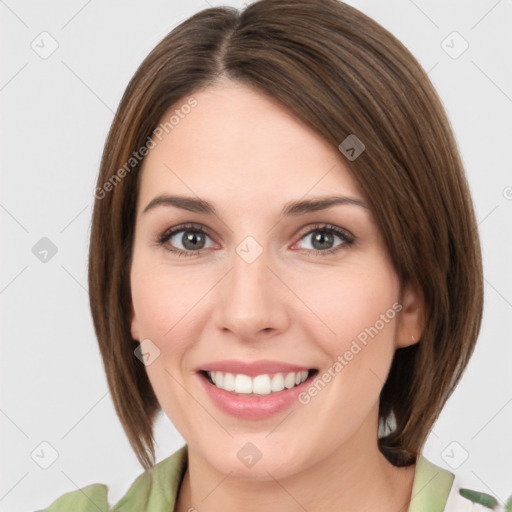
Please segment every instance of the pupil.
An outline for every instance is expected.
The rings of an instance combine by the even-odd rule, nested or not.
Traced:
[[[328,246],[332,243],[332,239],[333,235],[330,233],[323,232],[323,233],[319,232],[316,236],[313,237],[313,244],[317,249],[322,249],[329,248]],[[316,247],[316,242],[319,242],[320,246]]]
[[[199,233],[191,231],[187,231],[183,236],[183,243],[184,247],[190,250],[196,250],[198,249],[197,245],[193,244],[197,244],[198,240],[202,238],[202,235]],[[192,245],[191,247],[187,247],[187,246],[190,242]],[[204,240],[203,238],[203,242],[204,244]]]

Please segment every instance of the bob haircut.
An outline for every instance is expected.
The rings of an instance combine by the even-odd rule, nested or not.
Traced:
[[[403,44],[371,18],[337,0],[259,0],[240,11],[231,7],[208,8],[188,18],[169,33],[142,62],[125,91],[108,134],[101,161],[91,227],[88,275],[91,313],[115,409],[140,463],[147,470],[155,463],[153,423],[160,408],[143,365],[134,354],[139,342],[132,338],[130,330],[131,308],[130,272],[139,179],[143,158],[133,156],[148,145],[166,110],[199,90],[227,79],[253,87],[278,100],[336,148],[352,133],[365,144],[365,151],[357,158],[345,162],[368,200],[402,286],[407,282],[422,293],[424,332],[418,343],[396,350],[390,372],[380,395],[379,420],[382,425],[394,424],[378,439],[379,449],[394,466],[414,464],[433,425],[458,382],[472,354],[480,328],[483,304],[483,280],[480,244],[472,201],[457,146],[439,97],[424,70]]]

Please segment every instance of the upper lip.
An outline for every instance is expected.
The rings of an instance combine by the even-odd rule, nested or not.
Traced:
[[[246,362],[239,360],[223,360],[207,363],[196,369],[199,371],[215,371],[228,372],[234,374],[244,374],[250,376],[254,376],[262,374],[285,373],[311,370],[313,368],[286,362],[267,360],[261,360],[250,362]]]

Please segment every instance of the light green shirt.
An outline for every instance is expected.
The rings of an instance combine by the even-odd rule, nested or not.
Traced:
[[[187,445],[184,445],[172,455],[158,463],[150,470],[142,474],[136,479],[127,492],[113,508],[109,507],[107,495],[107,486],[103,484],[93,484],[78,490],[64,494],[42,512],[173,512],[181,483],[183,477],[187,467]],[[454,475],[450,472],[435,465],[421,455],[417,459],[410,505],[408,512],[444,512],[447,503],[448,497],[454,493],[453,483]]]

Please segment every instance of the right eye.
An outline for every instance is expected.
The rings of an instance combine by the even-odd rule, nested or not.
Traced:
[[[194,224],[186,224],[170,228],[160,235],[157,242],[169,251],[175,253],[179,256],[198,256],[202,249],[207,248],[205,247],[207,238],[211,238],[202,228]],[[182,248],[175,246],[181,244]]]

